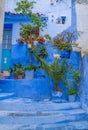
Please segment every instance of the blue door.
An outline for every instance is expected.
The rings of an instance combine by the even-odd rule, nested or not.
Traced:
[[[11,49],[2,49],[2,62],[1,67],[3,71],[6,71],[10,68],[11,64]]]
[[[2,61],[1,66],[2,70],[6,70],[5,71],[9,69],[11,64],[11,52],[12,38],[12,24],[5,24],[4,26],[3,37],[2,50]]]

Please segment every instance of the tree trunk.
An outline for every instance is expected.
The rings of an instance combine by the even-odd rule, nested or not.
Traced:
[[[62,89],[58,88],[58,85],[54,85],[53,91],[57,91],[62,92]]]

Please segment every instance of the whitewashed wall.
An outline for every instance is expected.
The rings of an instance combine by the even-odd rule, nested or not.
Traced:
[[[63,1],[58,0],[57,4],[55,0],[53,0],[54,4],[55,5],[51,5],[50,0],[35,0],[36,2],[36,4],[34,6],[33,12],[37,13],[38,11],[41,14],[45,14],[43,15],[48,16],[47,28],[44,29],[44,31],[40,31],[41,36],[42,35],[46,34],[50,34],[51,37],[53,37],[57,35],[57,34],[63,32],[61,31],[65,30],[71,26],[71,10],[72,12],[71,8],[72,4],[71,6],[71,0],[61,0]],[[9,11],[14,12],[14,8],[15,6],[17,1],[21,1],[19,0],[6,0],[6,11]],[[60,17],[62,16],[66,16],[66,23],[64,24],[56,24],[56,20],[59,16]],[[13,33],[15,31],[16,34],[16,31],[15,26],[15,24],[13,28],[15,29],[14,31],[13,29]],[[13,42],[15,38],[13,36]],[[53,18],[53,23],[52,21]],[[18,28],[17,25],[16,27]]]
[[[1,66],[2,52],[2,40],[3,30],[4,18],[5,4],[5,0],[0,0],[0,69],[1,71]]]
[[[3,1],[0,1],[0,45],[2,43],[2,39],[3,29],[4,17],[5,5],[5,0],[1,0]]]
[[[71,27],[71,5],[72,7],[71,3],[71,0],[61,0],[63,1],[58,0],[58,2],[55,2],[55,0],[53,0],[54,5],[52,5],[50,4],[50,0],[45,0],[39,1],[41,0],[36,0],[37,4],[35,4],[34,8],[34,12],[39,12],[41,14],[45,14],[45,16],[48,16],[47,28],[43,30],[45,31],[41,32],[43,31],[39,32],[42,34],[50,34],[51,37],[53,37],[57,35],[57,34],[63,32],[61,31],[66,30],[70,25]],[[59,16],[60,17],[62,16],[66,16],[66,23],[64,24],[56,24],[56,20]],[[52,18],[53,19],[53,23],[52,20]],[[53,18],[52,17],[53,14]]]
[[[78,38],[78,41],[77,42],[79,45],[80,46],[84,49],[88,49],[88,0],[84,1],[78,0],[81,2],[76,4],[77,19],[77,29],[80,35]]]

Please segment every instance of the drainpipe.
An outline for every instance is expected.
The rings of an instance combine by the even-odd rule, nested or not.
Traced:
[[[0,0],[0,69],[1,71],[1,67],[2,53],[2,44],[3,32],[4,18],[5,4],[5,0]]]

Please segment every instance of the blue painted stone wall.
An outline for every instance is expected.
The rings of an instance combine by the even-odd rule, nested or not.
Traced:
[[[28,49],[27,51],[27,45],[25,44],[18,43],[14,45],[12,45],[12,50],[11,54],[12,58],[11,59],[12,61],[11,62],[12,66],[15,62],[16,64],[20,62],[21,63],[25,66],[26,65],[29,63],[29,58],[27,54]]]
[[[51,93],[53,86],[53,85],[50,80],[48,76],[42,71],[41,70],[37,70],[37,72],[35,74],[35,78],[31,80],[24,79],[22,80],[16,80],[12,79],[2,80],[0,82],[0,88],[5,92],[14,92],[14,96],[21,97],[28,97],[36,100],[49,99],[51,98]],[[24,66],[28,64],[29,62],[29,56],[27,54],[27,45],[25,44],[17,44],[12,46],[12,66],[14,62],[15,63],[21,62]],[[74,69],[79,69],[80,59],[80,53],[76,52],[73,52],[72,50],[70,59],[67,59],[67,61],[71,67],[72,65]],[[53,58],[52,54],[55,53],[61,53],[56,50],[56,49],[52,47],[50,43],[46,44],[46,45],[49,56],[46,59],[46,63],[47,61],[50,65],[52,63],[54,58]],[[67,89],[63,84],[61,81],[59,84],[59,86],[63,91],[62,99],[66,100],[67,98],[67,97],[66,93]],[[70,75],[68,75],[67,79],[71,79]],[[41,74],[44,75],[44,79],[42,76],[40,76]],[[61,60],[60,61],[61,63]]]
[[[81,81],[80,92],[79,90],[80,94],[80,100],[81,98],[82,107],[87,110],[88,110],[88,54],[83,58],[82,63],[82,67],[81,65],[82,73]]]
[[[50,85],[48,79],[42,78],[41,79],[39,78],[35,79],[29,80],[24,79],[20,80],[9,79],[5,80],[0,80],[0,88],[2,91],[3,92],[13,93],[14,97],[29,98],[33,100],[38,100],[36,101],[42,100],[49,99],[47,100],[51,99],[51,90]]]

